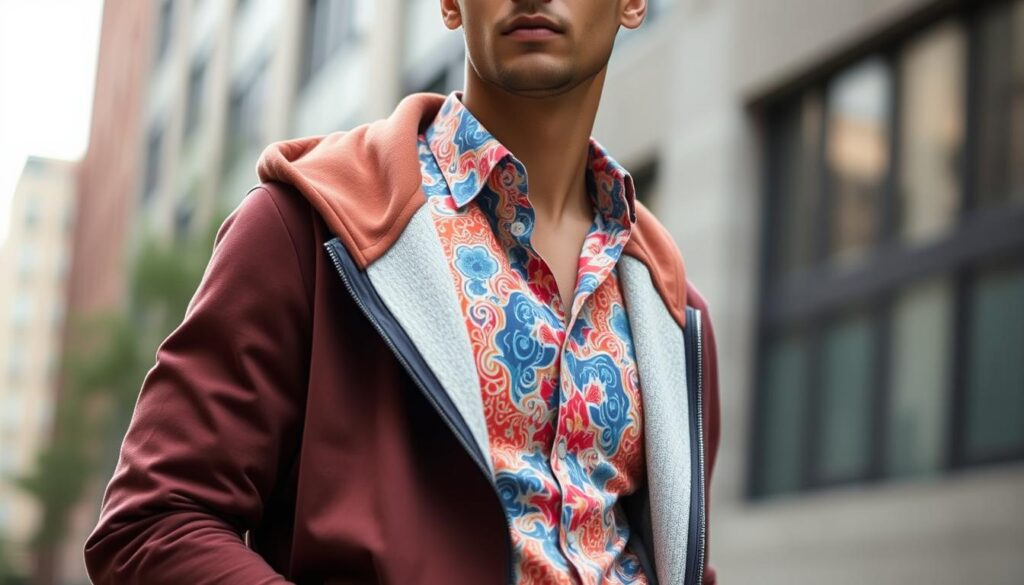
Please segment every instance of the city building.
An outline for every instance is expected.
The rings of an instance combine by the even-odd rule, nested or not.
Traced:
[[[96,77],[87,150],[78,165],[75,180],[78,203],[71,235],[70,264],[67,286],[67,304],[68,326],[61,341],[64,355],[95,346],[95,340],[78,334],[73,322],[83,322],[121,309],[127,297],[126,267],[130,264],[127,254],[135,220],[144,149],[141,121],[145,82],[149,76],[151,44],[149,40],[153,18],[150,3],[131,0],[106,0],[103,6]],[[73,511],[62,547],[54,552],[53,566],[44,567],[45,559],[39,559],[36,573],[48,571],[56,584],[88,584],[82,552],[82,544],[95,522],[97,505],[115,461],[108,461],[87,490],[87,494]],[[65,380],[59,373],[55,393],[59,397],[65,392]],[[36,582],[44,581],[43,575],[35,574]],[[116,444],[107,449],[116,453]]]
[[[0,271],[5,277],[0,283],[0,537],[4,542],[6,558],[18,572],[29,572],[32,563],[29,547],[40,513],[37,502],[11,481],[28,474],[49,437],[55,404],[55,391],[66,308],[66,292],[70,245],[75,205],[75,167],[73,162],[32,156],[28,158],[16,187],[11,204],[11,221],[7,238],[0,250]]]

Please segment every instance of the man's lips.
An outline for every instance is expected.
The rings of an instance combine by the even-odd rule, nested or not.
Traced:
[[[542,14],[531,14],[529,15],[519,15],[509,21],[502,31],[504,35],[521,40],[548,40],[564,33],[564,29],[558,22]]]
[[[512,30],[505,36],[521,40],[547,40],[561,35],[562,33],[543,27],[520,27]]]

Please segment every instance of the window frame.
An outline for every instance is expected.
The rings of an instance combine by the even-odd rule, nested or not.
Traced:
[[[746,496],[751,500],[790,496],[847,484],[870,484],[898,478],[886,470],[887,425],[892,363],[893,308],[900,293],[935,276],[951,280],[952,310],[948,351],[952,353],[950,395],[945,424],[948,430],[941,473],[988,464],[1024,459],[1024,451],[986,460],[971,459],[966,453],[966,418],[962,413],[967,400],[967,361],[970,321],[969,306],[977,277],[995,258],[1008,257],[1024,270],[1024,229],[1024,205],[979,209],[976,188],[978,122],[979,18],[994,5],[1013,0],[988,0],[980,2],[957,1],[934,3],[750,104],[751,113],[762,122],[763,199],[757,327],[748,429]],[[898,183],[901,169],[903,75],[900,58],[905,48],[948,20],[960,22],[965,33],[962,96],[964,132],[959,181],[960,203],[949,231],[935,240],[922,244],[905,241],[900,232]],[[829,114],[826,97],[832,80],[876,55],[886,62],[892,83],[888,139],[890,156],[879,212],[881,225],[875,244],[854,267],[838,267],[829,262],[831,221],[835,200],[827,160]],[[870,427],[871,461],[863,476],[836,481],[823,481],[815,466],[821,437],[822,343],[830,325],[853,309],[867,307],[871,314],[876,342]],[[819,93],[825,105],[818,143],[815,232],[810,236],[815,245],[810,268],[778,278],[774,268],[780,265],[778,219],[784,199],[779,189],[782,166],[780,121],[786,118],[784,112],[813,92]],[[804,378],[808,400],[800,431],[804,439],[801,476],[794,490],[765,493],[762,447],[767,436],[764,393],[770,343],[785,339],[792,331],[802,331],[807,343]]]
[[[173,0],[159,0],[159,8],[155,17],[158,19],[154,53],[154,63],[158,65],[162,64],[170,52],[174,31],[174,24],[175,13]]]

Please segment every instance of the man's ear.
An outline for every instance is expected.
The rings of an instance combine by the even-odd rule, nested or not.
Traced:
[[[647,0],[622,0],[620,21],[621,25],[629,29],[635,29],[641,25],[645,18],[647,10],[648,4]]]
[[[462,26],[461,8],[459,4],[458,0],[440,0],[441,13],[444,24],[450,30],[455,30]]]

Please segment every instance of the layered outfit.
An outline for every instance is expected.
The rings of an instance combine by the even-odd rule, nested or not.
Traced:
[[[574,297],[561,300],[554,276],[531,242],[534,220],[525,167],[461,104],[461,93],[409,95],[389,117],[347,131],[271,144],[258,161],[259,181],[218,230],[212,258],[180,325],[162,342],[143,386],[95,527],[85,546],[86,563],[94,583],[381,583],[414,584],[651,583],[693,585],[716,582],[707,563],[707,496],[719,435],[716,351],[706,303],[686,278],[681,256],[669,234],[636,199],[632,177],[591,137],[585,182],[595,215],[580,252]]]

